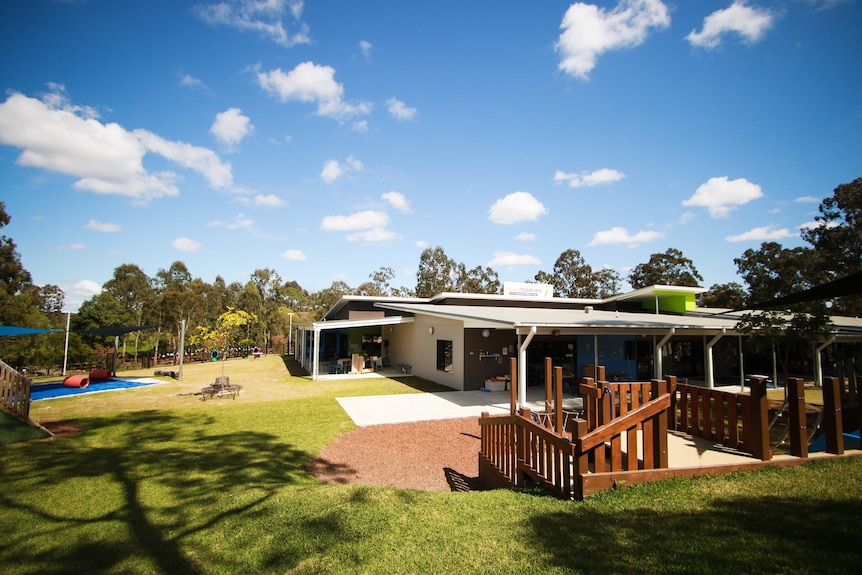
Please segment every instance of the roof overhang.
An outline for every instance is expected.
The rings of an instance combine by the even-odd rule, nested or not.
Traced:
[[[414,323],[414,317],[392,316],[385,317],[353,320],[335,320],[316,322],[310,325],[316,331],[339,329],[351,329],[380,326],[388,326],[409,323]]]

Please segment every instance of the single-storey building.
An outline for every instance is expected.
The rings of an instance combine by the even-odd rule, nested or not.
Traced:
[[[577,380],[589,366],[603,365],[609,380],[642,381],[670,375],[702,382],[707,386],[744,382],[747,373],[773,373],[772,355],[752,352],[747,337],[736,329],[743,312],[696,307],[696,297],[704,288],[656,285],[602,299],[543,297],[541,290],[504,295],[444,293],[428,298],[344,296],[320,321],[297,327],[297,358],[315,379],[328,374],[348,374],[383,368],[397,368],[459,391],[485,388],[486,382],[508,373],[510,357],[518,357],[519,386],[543,383],[545,357],[551,357],[555,366],[562,366],[565,379]],[[817,379],[822,376],[822,359],[836,343],[862,342],[862,319],[832,316],[833,334],[794,355],[792,370]]]

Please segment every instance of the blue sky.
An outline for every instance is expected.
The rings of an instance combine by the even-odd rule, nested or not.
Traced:
[[[135,263],[151,276],[181,259],[196,278],[246,282],[255,269],[268,268],[314,292],[339,280],[356,287],[383,265],[397,272],[392,284],[413,287],[422,249],[441,245],[448,256],[468,266],[492,266],[503,281],[529,281],[567,249],[578,249],[592,268],[611,267],[625,277],[634,266],[673,246],[692,260],[708,285],[738,280],[732,259],[768,240],[800,246],[799,228],[813,221],[819,202],[838,185],[862,176],[862,34],[862,0],[620,0],[590,3],[489,1],[425,2],[290,0],[66,0],[7,0],[0,4],[0,193],[13,220],[3,233],[12,238],[35,282],[63,287],[72,311],[125,263]]]

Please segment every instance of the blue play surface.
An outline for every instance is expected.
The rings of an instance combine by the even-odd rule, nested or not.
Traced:
[[[858,448],[860,444],[860,430],[855,430],[855,431],[843,434],[844,448]],[[808,450],[810,452],[826,452],[826,440],[825,436],[821,436],[810,444]]]
[[[91,393],[133,388],[151,385],[164,382],[151,378],[138,378],[129,380],[115,379],[105,381],[91,382],[87,388],[70,388],[63,385],[62,381],[56,382],[33,385],[31,389],[31,401]]]

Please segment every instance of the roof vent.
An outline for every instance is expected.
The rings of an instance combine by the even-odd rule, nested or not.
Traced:
[[[585,313],[591,313],[593,310],[593,306],[585,306],[584,309]]]

